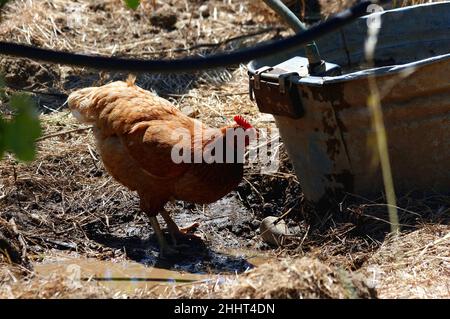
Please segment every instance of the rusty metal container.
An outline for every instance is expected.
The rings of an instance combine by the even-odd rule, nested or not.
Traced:
[[[317,41],[318,46],[330,72],[327,76],[312,76],[308,74],[307,62],[301,49],[296,50],[274,57],[252,61],[248,66],[251,90],[261,112],[273,114],[281,135],[302,187],[306,199],[314,203],[339,201],[348,193],[369,198],[379,197],[384,189],[379,166],[374,160],[375,141],[367,100],[369,95],[368,76],[374,75],[382,94],[382,107],[388,140],[391,165],[397,194],[415,191],[450,193],[450,2],[441,2],[386,11],[381,14],[382,23],[375,55],[376,68],[364,69],[364,44],[367,33],[367,22],[371,16],[361,18],[344,28]],[[339,75],[335,64],[341,65],[343,72]]]

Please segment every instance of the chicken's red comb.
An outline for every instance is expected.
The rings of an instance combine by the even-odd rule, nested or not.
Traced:
[[[240,115],[236,115],[235,117],[234,115],[234,121],[240,126],[245,129],[249,129],[254,127],[246,120],[241,116]]]

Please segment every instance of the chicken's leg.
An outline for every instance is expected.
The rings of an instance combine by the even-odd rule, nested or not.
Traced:
[[[164,237],[164,235],[161,229],[157,219],[156,216],[151,216],[150,218],[149,216],[150,222],[150,223],[155,232],[159,245],[160,249],[160,256],[162,257],[168,255],[172,255],[178,253],[178,251],[171,247],[169,245]]]
[[[181,228],[179,228],[170,216],[168,212],[164,210],[160,212],[167,225],[167,227],[176,246],[177,238],[183,237],[198,238],[196,239],[202,238],[199,236],[194,234],[188,233],[199,226],[199,223],[194,223],[191,225],[187,227]]]

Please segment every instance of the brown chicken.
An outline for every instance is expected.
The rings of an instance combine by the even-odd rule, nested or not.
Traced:
[[[92,124],[97,146],[105,167],[116,180],[130,189],[137,192],[140,198],[140,207],[148,216],[158,240],[161,255],[173,253],[177,250],[167,244],[156,217],[160,213],[166,223],[174,244],[179,236],[193,236],[187,233],[199,224],[179,229],[163,206],[170,200],[181,200],[202,204],[214,202],[233,190],[241,181],[243,174],[243,158],[245,148],[256,132],[242,117],[235,117],[236,124],[218,129],[209,127],[183,114],[168,101],[136,86],[132,77],[125,82],[119,81],[99,87],[84,88],[71,93],[68,99],[68,104],[73,113],[81,122]]]

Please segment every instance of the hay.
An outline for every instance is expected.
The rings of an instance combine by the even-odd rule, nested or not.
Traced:
[[[0,219],[0,263],[7,263],[22,266],[26,268],[31,268],[26,252],[26,244],[18,231],[13,219],[9,222],[1,218]]]
[[[254,2],[226,2],[218,1],[207,3],[211,16],[206,19],[197,14],[202,3],[178,1],[157,2],[157,13],[145,3],[135,11],[128,10],[121,0],[110,0],[97,3],[86,0],[70,3],[66,0],[50,1],[21,0],[8,2],[2,13],[2,27],[0,31],[0,39],[66,51],[113,56],[149,58],[172,58],[190,55],[204,55],[244,47],[279,36],[284,28],[278,21],[265,18],[260,9],[256,11],[247,9]],[[106,83],[113,80],[124,79],[128,75],[120,73],[100,73],[90,70],[47,64],[37,64],[24,59],[19,59],[19,66],[9,64],[17,62],[17,59],[1,58],[2,69],[6,75],[6,82],[16,88],[45,92],[69,94],[73,89]],[[182,73],[169,75],[165,74],[142,74],[138,76],[137,84],[163,95],[172,94],[183,96],[191,89],[204,84],[219,86],[232,78],[231,69],[216,69],[192,74]],[[177,17],[176,28],[168,30],[162,26],[152,24],[151,19],[161,15],[168,6],[172,7]],[[60,109],[64,100],[53,101],[46,96],[39,96],[49,109]]]
[[[263,16],[247,8],[252,1],[236,2],[214,1],[208,5],[212,16],[206,20],[198,15],[201,2],[169,1],[157,1],[157,13],[144,2],[135,12],[127,9],[121,0],[111,0],[96,2],[86,0],[71,2],[65,0],[49,1],[22,0],[10,2],[4,9],[1,38],[48,48],[74,52],[118,56],[161,57],[172,57],[194,53],[204,54],[212,50],[232,48],[254,43],[255,38],[246,38],[226,44],[224,48],[215,47],[211,49],[202,47],[192,52],[188,48],[201,43],[219,43],[230,38],[273,25],[273,21],[268,20]],[[169,9],[176,12],[176,28],[168,30],[161,26],[152,24],[151,19],[156,15],[160,15]],[[263,34],[259,41],[271,36],[270,34]],[[178,51],[174,48],[181,48],[187,51]]]
[[[91,299],[95,298],[99,299],[110,298],[126,298],[127,296],[122,294],[119,292],[112,291],[106,287],[94,282],[87,282],[82,285],[71,282],[66,277],[59,275],[55,275],[49,278],[44,278],[30,277],[22,279],[14,278],[15,279],[5,283],[4,281],[0,287],[0,298],[5,299],[77,299],[84,298]]]
[[[237,298],[268,299],[272,298],[293,299],[318,298],[372,298],[376,296],[375,291],[366,284],[363,277],[349,273],[344,270],[328,266],[316,259],[306,257],[294,259],[290,258],[279,260],[262,265],[248,273],[231,278],[221,278],[215,283],[191,288],[188,298]]]
[[[449,298],[450,292],[450,225],[423,225],[419,230],[397,237],[393,237],[385,241],[378,251],[368,261],[362,271],[370,278],[377,289],[381,298]]]

